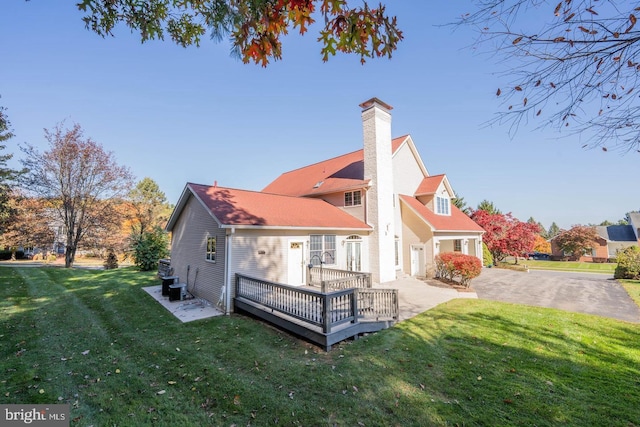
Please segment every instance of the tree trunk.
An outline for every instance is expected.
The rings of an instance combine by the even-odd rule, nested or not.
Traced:
[[[71,268],[73,265],[75,257],[75,249],[70,248],[72,247],[67,247],[65,251],[65,268]]]

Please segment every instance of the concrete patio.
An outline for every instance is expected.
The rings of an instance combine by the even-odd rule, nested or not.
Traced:
[[[162,295],[162,285],[142,288],[143,290],[170,312],[177,318],[183,322],[188,322],[223,315],[224,313],[208,302],[201,299],[197,299],[170,301],[168,297]]]

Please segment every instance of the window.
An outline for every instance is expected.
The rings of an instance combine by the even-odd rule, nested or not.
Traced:
[[[320,265],[320,263],[332,265],[335,264],[336,254],[336,235],[310,235],[310,263],[314,265]]]
[[[456,239],[455,241],[454,239],[454,251],[457,252],[461,252],[462,250],[462,242],[460,239]]]
[[[361,205],[361,190],[356,190],[358,191],[346,192],[345,191],[345,195],[344,204],[346,206],[357,206]]]
[[[450,211],[449,207],[450,201],[448,198],[444,197],[437,196],[436,199],[436,213],[442,215],[449,215]]]
[[[206,260],[215,262],[216,260],[216,237],[208,237],[207,240],[206,256]]]

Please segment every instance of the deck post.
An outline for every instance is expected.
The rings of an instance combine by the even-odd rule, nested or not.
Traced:
[[[358,323],[359,319],[358,318],[358,292],[359,294],[358,288],[354,288],[351,297],[352,303],[351,301],[353,319],[352,323]]]
[[[322,306],[323,312],[323,333],[331,333],[331,309],[330,304],[331,298],[327,293],[323,293],[323,308]]]

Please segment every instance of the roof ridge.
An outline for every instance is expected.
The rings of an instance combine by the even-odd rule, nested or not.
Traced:
[[[329,203],[322,199],[284,194],[268,192],[258,190],[254,190],[235,188],[231,187],[217,186],[205,184],[200,184],[188,182],[187,185],[194,185],[202,187],[237,191],[241,192],[261,194],[263,195],[272,196],[284,197],[296,199],[301,199],[319,201]]]

